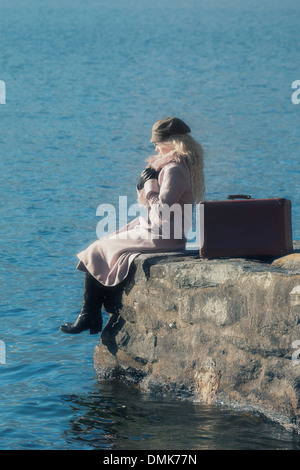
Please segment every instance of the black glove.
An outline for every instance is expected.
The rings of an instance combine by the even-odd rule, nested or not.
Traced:
[[[159,171],[157,171],[153,168],[151,167],[147,167],[141,174],[139,180],[137,184],[137,189],[139,190],[143,189],[145,182],[150,179],[157,179],[158,177]]]

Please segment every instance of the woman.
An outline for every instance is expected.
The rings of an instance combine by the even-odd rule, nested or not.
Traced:
[[[76,334],[88,329],[92,335],[100,332],[102,328],[101,307],[107,295],[113,295],[116,288],[120,286],[127,276],[131,263],[139,253],[173,251],[182,250],[185,245],[187,232],[191,226],[192,218],[192,207],[202,199],[204,191],[203,158],[202,146],[189,135],[191,131],[188,125],[178,118],[171,117],[160,120],[153,124],[151,142],[155,144],[155,149],[158,155],[149,158],[147,167],[141,174],[137,186],[138,202],[147,206],[147,220],[142,217],[136,218],[120,230],[111,235],[97,240],[86,249],[77,255],[79,259],[77,269],[85,272],[82,310],[74,323],[67,323],[61,326],[60,330],[66,333]]]

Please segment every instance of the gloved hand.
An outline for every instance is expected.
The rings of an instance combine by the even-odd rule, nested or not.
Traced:
[[[159,171],[158,171],[151,167],[149,167],[142,171],[139,180],[137,184],[137,189],[139,190],[143,189],[145,182],[150,179],[157,179],[158,177]]]

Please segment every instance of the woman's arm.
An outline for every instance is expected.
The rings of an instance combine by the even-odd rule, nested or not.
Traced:
[[[156,179],[150,179],[145,182],[144,187],[146,199],[150,206],[154,205],[162,205],[166,204],[170,206],[178,202],[186,188],[187,168],[182,164],[172,164],[166,165],[161,171],[159,175],[159,181]]]
[[[161,171],[158,179],[150,179],[146,181],[144,187],[146,200],[149,207],[148,218],[150,225],[153,238],[161,238],[172,239],[174,238],[183,239],[183,225],[184,217],[182,207],[179,203],[181,197],[186,188],[187,182],[189,178],[189,174],[187,168],[182,164],[175,164],[173,163],[164,167]]]

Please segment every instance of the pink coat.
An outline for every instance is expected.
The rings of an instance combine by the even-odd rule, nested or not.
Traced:
[[[78,254],[79,262],[76,269],[90,272],[99,282],[106,286],[115,286],[126,278],[131,264],[136,256],[142,253],[149,253],[182,250],[185,246],[187,230],[191,227],[192,218],[191,214],[193,203],[193,197],[189,171],[185,164],[178,159],[165,160],[165,164],[160,165],[161,170],[157,179],[146,180],[143,190],[138,192],[139,199],[148,207],[148,220],[141,216],[136,218],[117,232],[97,240],[86,249]],[[167,210],[173,205],[173,211]]]

